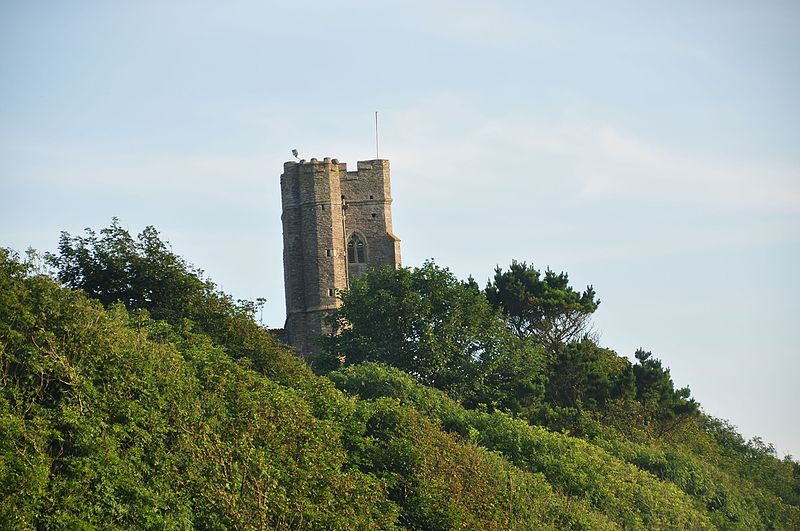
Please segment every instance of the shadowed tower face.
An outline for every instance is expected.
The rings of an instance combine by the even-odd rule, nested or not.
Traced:
[[[367,268],[385,266],[400,267],[400,242],[392,230],[389,160],[358,161],[356,172],[348,172],[346,164],[326,158],[322,161],[285,162],[281,178],[284,274],[287,315],[285,327],[288,341],[302,356],[309,357],[316,353],[315,338],[332,332],[325,319],[338,305],[336,291],[348,289],[349,278],[364,272]]]

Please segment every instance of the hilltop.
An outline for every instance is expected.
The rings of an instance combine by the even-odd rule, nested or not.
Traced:
[[[602,345],[592,336],[590,316],[600,302],[592,287],[574,291],[565,273],[543,272],[521,262],[499,270],[485,290],[431,262],[414,269],[375,269],[352,282],[332,323],[338,334],[320,342],[320,355],[304,361],[254,321],[258,303],[233,300],[184,259],[173,254],[154,228],[134,237],[115,222],[108,228],[80,236],[62,235],[59,253],[40,260],[0,250],[0,524],[3,528],[414,529],[597,529],[648,528],[795,529],[800,527],[800,463],[780,458],[760,439],[745,441],[728,423],[705,414],[687,388],[676,389],[664,364],[644,348],[636,353],[636,364]]]

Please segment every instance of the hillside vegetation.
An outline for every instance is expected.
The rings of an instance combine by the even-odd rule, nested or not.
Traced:
[[[591,334],[591,316],[599,303],[593,288],[575,292],[564,273],[541,272],[522,262],[498,271],[485,290],[430,262],[417,269],[373,270],[353,282],[332,322],[338,333],[320,341],[321,354],[307,364],[253,320],[258,303],[234,300],[170,250],[152,227],[134,238],[115,221],[109,228],[76,237],[63,233],[58,254],[40,260],[0,249],[0,528],[7,529],[796,529],[800,528],[800,465],[790,458],[778,459],[772,447],[757,439],[746,441],[727,423],[704,414],[687,389],[675,389],[667,368],[647,350],[637,351],[635,364],[598,344]]]

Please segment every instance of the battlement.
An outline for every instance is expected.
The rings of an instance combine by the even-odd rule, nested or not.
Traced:
[[[347,162],[340,162],[335,158],[326,157],[321,160],[312,157],[310,160],[302,159],[298,161],[288,161],[284,162],[284,171],[291,170],[297,166],[322,165],[337,165],[341,171],[346,171],[347,166]],[[356,174],[360,172],[369,172],[380,169],[383,170],[388,170],[389,166],[389,160],[385,159],[372,159],[374,160],[357,161],[357,172],[347,172],[350,174]]]
[[[326,157],[321,161],[316,158],[312,158],[309,160],[302,159],[298,161],[288,161],[284,163],[284,168],[285,170],[292,167],[302,165],[330,164],[339,164],[338,159],[333,159],[329,157]]]

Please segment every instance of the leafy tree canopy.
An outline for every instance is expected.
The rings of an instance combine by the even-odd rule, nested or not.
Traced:
[[[426,262],[421,268],[409,269],[384,268],[370,271],[352,280],[350,289],[341,294],[342,305],[334,316],[335,334],[323,341],[322,367],[330,368],[370,361],[380,361],[404,370],[425,384],[445,390],[465,404],[497,404],[510,409],[518,409],[538,399],[542,390],[543,356],[532,344],[522,341],[510,332],[473,281],[463,282],[455,278],[449,270],[437,266],[432,262]]]
[[[574,290],[569,284],[568,275],[563,272],[557,274],[548,268],[543,275],[531,265],[524,262],[512,261],[508,271],[503,271],[499,266],[495,271],[494,279],[488,283],[485,293],[491,304],[502,311],[507,318],[509,326],[521,338],[532,339],[545,346],[549,351],[554,352],[571,341],[578,340],[591,332],[590,317],[600,303],[592,286],[588,286],[582,293]]]
[[[49,261],[57,270],[58,279],[68,287],[82,290],[108,307],[115,302],[122,302],[129,309],[147,309],[154,318],[175,323],[188,316],[186,310],[199,306],[195,304],[199,299],[208,298],[215,292],[215,284],[202,278],[202,271],[192,267],[168,249],[166,243],[161,240],[155,228],[147,227],[134,239],[115,217],[110,227],[102,229],[99,234],[87,228],[84,236],[72,236],[66,232],[62,232],[59,243],[59,255],[50,255]]]
[[[117,302],[123,303],[128,310],[146,310],[154,319],[163,320],[175,326],[189,326],[208,335],[216,342],[225,346],[229,354],[236,358],[246,358],[261,370],[269,370],[271,376],[294,381],[305,380],[308,367],[292,355],[287,348],[254,322],[253,317],[258,304],[263,304],[263,298],[256,303],[244,300],[234,301],[232,297],[220,291],[212,281],[205,278],[202,270],[194,267],[170,250],[168,243],[163,241],[155,228],[147,227],[135,238],[114,218],[110,226],[97,233],[88,228],[83,236],[74,236],[62,231],[59,243],[59,254],[47,254],[47,260],[56,270],[58,280],[68,287],[81,290],[108,307]],[[268,359],[264,354],[268,350],[271,354]]]

